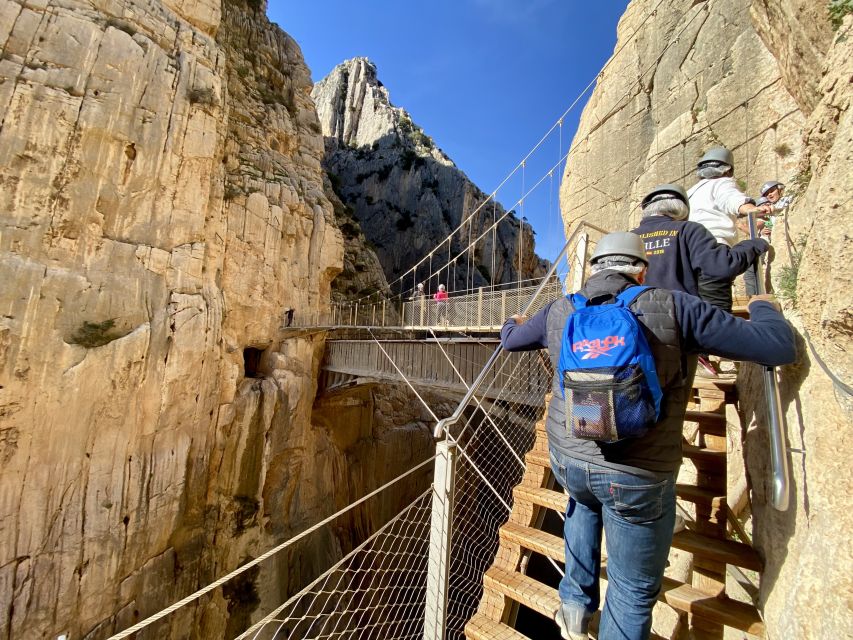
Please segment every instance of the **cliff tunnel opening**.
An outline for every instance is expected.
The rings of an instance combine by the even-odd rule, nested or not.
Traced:
[[[244,374],[246,378],[260,378],[264,377],[262,372],[260,370],[262,357],[265,350],[253,347],[247,347],[243,349],[244,369]]]

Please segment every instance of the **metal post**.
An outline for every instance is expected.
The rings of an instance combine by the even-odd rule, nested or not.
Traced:
[[[483,306],[483,287],[479,287],[478,292],[477,320],[477,327],[482,326]]]
[[[500,321],[503,322],[507,319],[506,310],[506,290],[501,291],[501,310]]]
[[[456,444],[446,439],[437,443],[432,496],[431,527],[428,562],[424,633],[424,640],[443,640],[445,636],[448,604],[450,549],[451,550],[453,507],[454,497],[455,467],[457,454]]]
[[[577,291],[581,289],[583,285],[583,279],[585,270],[588,242],[588,233],[583,233],[579,235],[575,253],[574,264],[571,270],[573,274],[572,285],[572,292]]]
[[[375,326],[376,310],[376,305],[374,304],[373,303],[372,308],[371,326]]]
[[[386,303],[386,302],[387,301],[383,298],[382,302],[381,323],[384,328],[385,325]]]
[[[359,305],[357,301],[355,304],[355,314],[354,312],[355,319],[354,326],[358,326],[359,324],[358,309]]]

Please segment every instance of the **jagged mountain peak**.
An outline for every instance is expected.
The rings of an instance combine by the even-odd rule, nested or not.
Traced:
[[[406,110],[391,103],[388,89],[379,81],[375,64],[367,58],[352,58],[335,67],[312,91],[325,141],[324,165],[344,206],[351,210],[369,242],[375,249],[386,276],[392,283],[422,258],[444,242],[448,235],[473,213],[487,198],[412,119]],[[477,246],[472,264],[450,266],[439,273],[425,266],[416,278],[426,278],[428,288],[447,283],[451,291],[498,282],[508,282],[545,273],[545,263],[535,254],[532,230],[511,214]],[[505,210],[499,205],[481,210],[470,219],[469,231],[476,238],[487,229],[496,215],[499,219]],[[452,255],[460,252],[466,243],[460,233],[453,237]]]
[[[377,148],[402,145],[418,155],[431,157],[442,164],[455,166],[451,160],[415,122],[406,110],[391,103],[389,91],[379,79],[376,64],[367,57],[355,57],[338,64],[328,75],[315,84],[311,94],[316,104],[319,120],[328,144],[358,148],[367,147]]]

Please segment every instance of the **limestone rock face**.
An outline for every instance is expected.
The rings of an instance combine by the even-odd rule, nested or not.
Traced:
[[[457,234],[450,249],[453,258],[467,245],[469,237],[476,238],[505,212],[503,208],[490,203],[474,215],[470,214],[487,198],[411,119],[406,111],[391,104],[388,91],[377,78],[375,65],[365,58],[355,58],[339,65],[315,86],[312,92],[326,143],[325,164],[344,204],[351,207],[366,237],[374,247],[388,279],[392,283],[446,238],[469,215],[461,236]],[[448,243],[435,253],[432,271],[428,265],[418,271],[418,276],[403,283],[403,290],[411,290],[417,282],[426,281],[433,292],[443,282],[452,291],[498,282],[508,282],[545,274],[546,264],[536,255],[532,229],[512,215],[501,224],[495,234],[490,233],[477,245],[473,267],[462,256],[455,269],[445,270],[428,281],[426,276],[448,262]],[[400,292],[398,282],[393,291]]]
[[[633,0],[619,24],[616,52],[608,64],[582,116],[560,195],[567,226],[580,217],[611,229],[629,229],[638,222],[638,202],[648,188],[659,182],[695,183],[694,164],[707,147],[721,143],[735,151],[735,177],[754,195],[763,181],[774,178],[787,183],[795,201],[774,232],[773,283],[800,338],[799,362],[780,370],[780,386],[786,419],[792,483],[791,506],[784,514],[770,508],[770,477],[767,432],[768,420],[760,368],[744,364],[739,375],[740,413],[746,427],[743,442],[730,443],[734,452],[743,447],[751,492],[753,540],[767,564],[761,580],[761,603],[770,638],[841,638],[851,634],[849,570],[852,562],[846,532],[852,521],[843,496],[849,495],[853,479],[845,456],[853,426],[853,399],[825,371],[847,386],[853,378],[851,351],[853,288],[847,268],[853,247],[849,207],[853,186],[848,175],[852,133],[850,16],[834,37],[823,4],[797,0],[713,0],[691,3]]]
[[[365,236],[352,208],[342,202],[336,193],[328,177],[325,192],[334,207],[336,223],[342,234],[344,242],[344,258],[343,271],[332,281],[332,299],[337,302],[341,302],[375,294],[385,297],[390,296],[391,292],[381,264],[372,244]]]
[[[344,456],[324,432],[310,427],[322,341],[318,336],[281,341],[279,331],[285,309],[308,314],[328,309],[331,281],[341,269],[343,246],[329,198],[324,194],[323,141],[310,95],[311,81],[296,42],[267,22],[258,3],[170,0],[27,2],[11,0],[0,5],[0,345],[0,639],[68,636],[98,640],[150,615],[332,511],[329,490]],[[230,588],[175,613],[140,638],[232,637],[258,607],[271,606],[341,555],[341,542],[327,531],[294,549],[311,560],[267,565],[241,589]]]

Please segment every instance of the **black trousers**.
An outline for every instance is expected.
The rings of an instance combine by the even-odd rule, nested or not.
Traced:
[[[732,280],[728,279],[723,280],[711,279],[700,275],[698,285],[699,293],[699,297],[710,304],[731,313],[732,309]]]

